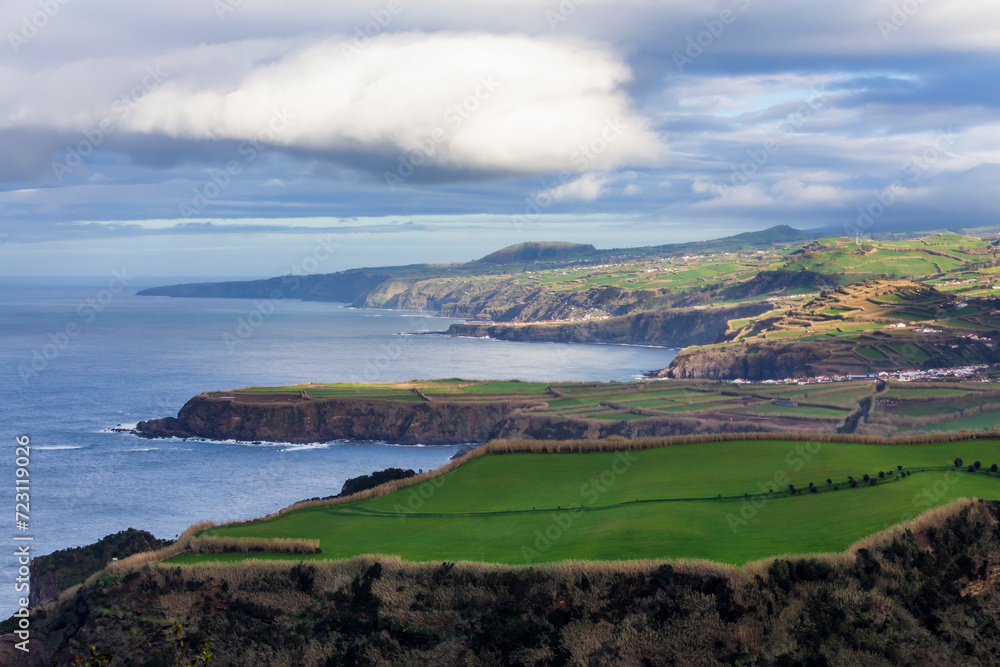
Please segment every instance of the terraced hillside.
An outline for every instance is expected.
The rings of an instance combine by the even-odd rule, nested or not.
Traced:
[[[662,374],[666,378],[704,377],[716,379],[775,379],[805,376],[863,374],[904,369],[943,368],[1000,361],[1000,304],[992,298],[961,296],[911,281],[879,279],[860,282],[824,291],[804,302],[783,302],[782,307],[758,316],[730,321],[724,340],[716,345],[686,348]]]

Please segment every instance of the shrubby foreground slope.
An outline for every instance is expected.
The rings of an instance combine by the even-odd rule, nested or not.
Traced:
[[[210,638],[215,665],[856,665],[994,665],[1000,648],[1000,597],[995,581],[1000,570],[1000,509],[995,502],[962,501],[835,556],[778,558],[739,569],[693,562],[597,564],[577,563],[522,567],[462,563],[406,564],[393,557],[372,556],[324,563],[251,562],[238,565],[148,566],[97,581],[36,612],[33,627],[44,642],[34,643],[30,665],[47,665],[50,650],[61,665],[95,646],[114,655],[113,664],[174,665],[174,623],[181,623],[189,646]]]

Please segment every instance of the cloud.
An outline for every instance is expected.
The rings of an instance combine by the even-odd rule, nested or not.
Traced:
[[[294,218],[326,215],[379,216],[401,214],[508,215],[522,212],[536,193],[562,198],[557,210],[684,221],[700,230],[781,221],[796,225],[850,218],[929,149],[939,132],[953,129],[957,142],[925,167],[879,224],[920,219],[994,223],[998,204],[986,182],[1000,162],[999,88],[1000,6],[995,3],[913,3],[849,0],[817,6],[797,0],[699,2],[695,0],[488,0],[460,5],[444,0],[401,1],[402,10],[386,19],[387,0],[316,4],[300,0],[220,0],[234,10],[219,16],[211,0],[175,0],[169,5],[90,0],[66,5],[18,52],[0,48],[0,227],[11,238],[71,238],[132,233],[127,229],[65,225],[76,220],[171,219],[215,183],[220,171],[235,166],[227,186],[196,215],[218,219],[252,217],[281,219],[275,230]],[[0,22],[15,32],[38,8],[37,0],[13,0],[0,6]],[[687,51],[693,39],[703,51],[679,73],[673,53]],[[405,177],[405,187],[387,188],[385,172]],[[71,160],[80,165],[57,176],[51,164]],[[720,32],[716,20],[725,8],[736,18]],[[197,231],[200,236],[223,233],[215,223]],[[251,139],[268,149],[240,152]],[[899,23],[884,35],[879,21]]]
[[[607,192],[607,187],[614,179],[604,174],[588,173],[570,182],[542,191],[535,196],[535,201],[544,201],[547,197],[557,202],[571,200],[594,201]]]
[[[0,128],[31,127],[93,133],[104,121],[117,135],[159,136],[185,142],[254,141],[335,160],[366,155],[380,166],[404,156],[418,167],[494,174],[538,174],[566,170],[578,173],[657,163],[665,149],[650,120],[633,110],[626,89],[632,71],[614,51],[573,39],[534,39],[521,35],[410,32],[378,35],[360,49],[351,42],[337,39],[280,45],[273,40],[202,47],[165,54],[152,69],[117,62],[76,63],[36,76],[0,80]],[[98,81],[107,100],[111,90],[128,91],[108,108],[101,108],[94,93],[67,96],[74,80]]]

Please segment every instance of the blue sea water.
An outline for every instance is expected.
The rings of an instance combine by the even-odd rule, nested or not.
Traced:
[[[14,536],[33,536],[33,555],[85,544],[129,527],[148,530],[162,538],[174,537],[195,521],[243,519],[263,515],[305,498],[336,494],[347,478],[392,466],[427,470],[445,463],[458,446],[404,447],[362,440],[301,445],[142,439],[108,429],[176,413],[186,400],[204,390],[313,381],[385,381],[447,377],[543,380],[629,380],[648,370],[665,367],[676,354],[675,350],[624,346],[523,343],[409,334],[446,329],[454,321],[415,313],[353,309],[337,304],[290,301],[268,302],[221,299],[179,299],[133,296],[141,288],[179,281],[172,279],[130,281],[124,289],[113,279],[0,279],[0,488],[4,488],[0,541],[0,618],[16,610]],[[15,438],[27,434],[31,441],[29,530],[20,532],[15,525]]]

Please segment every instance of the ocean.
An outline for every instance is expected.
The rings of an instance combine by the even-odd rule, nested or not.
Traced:
[[[9,506],[0,525],[0,541],[8,543],[0,563],[0,618],[15,611],[17,566],[14,537],[30,536],[33,556],[88,543],[131,526],[170,539],[196,521],[244,519],[264,515],[301,499],[337,494],[347,478],[393,466],[423,471],[444,464],[459,446],[401,446],[369,441],[343,441],[302,445],[143,439],[109,429],[176,413],[186,400],[205,390],[303,382],[360,381],[371,382],[439,378],[550,380],[629,380],[670,363],[677,350],[629,346],[529,343],[411,334],[446,329],[454,320],[410,312],[361,310],[331,303],[138,297],[134,293],[145,287],[191,281],[168,278],[138,279],[0,279],[0,403],[3,415],[0,454],[0,483]],[[29,435],[30,504],[26,531],[15,525],[16,437]]]

